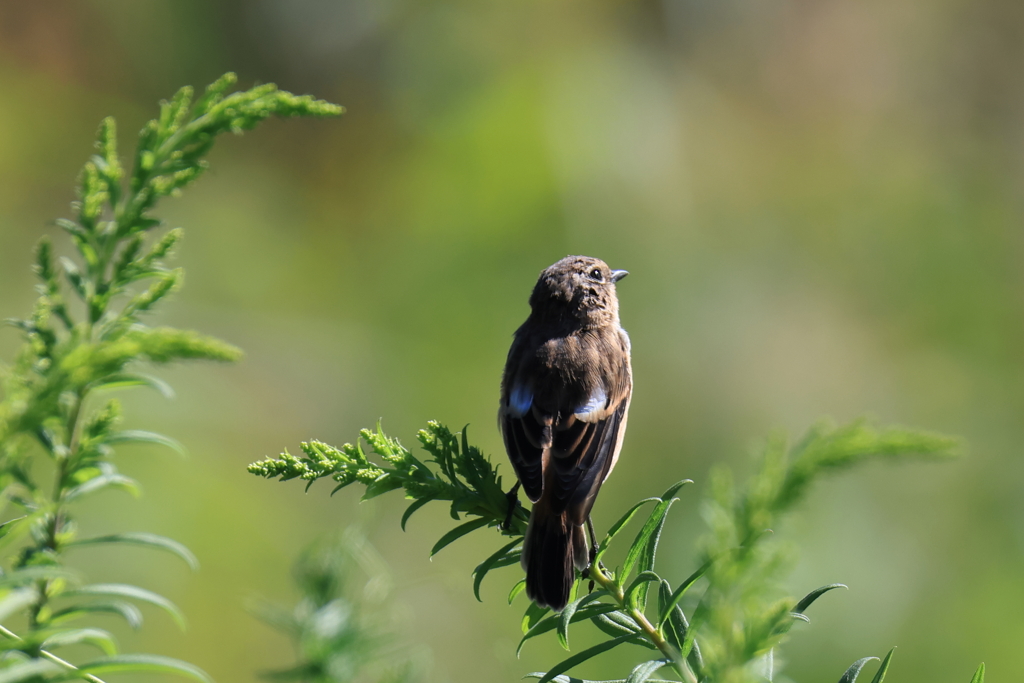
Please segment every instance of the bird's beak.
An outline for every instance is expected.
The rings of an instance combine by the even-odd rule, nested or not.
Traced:
[[[613,282],[617,282],[629,274],[627,270],[612,270],[611,273],[611,278]]]

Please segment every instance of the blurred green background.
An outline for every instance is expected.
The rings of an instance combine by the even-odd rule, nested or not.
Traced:
[[[820,416],[861,416],[965,436],[970,457],[945,466],[874,467],[827,482],[778,535],[797,541],[801,551],[787,586],[794,595],[835,580],[851,586],[822,600],[784,650],[785,674],[799,681],[835,680],[852,660],[900,646],[890,675],[894,681],[966,681],[982,659],[995,680],[1024,672],[1024,247],[1022,189],[1024,169],[1024,4],[1014,0],[570,0],[553,2],[356,0],[39,0],[0,4],[0,318],[24,315],[34,300],[29,253],[72,199],[71,187],[103,115],[116,115],[126,149],[159,100],[185,83],[201,87],[226,71],[347,106],[342,120],[274,122],[214,149],[211,172],[159,214],[187,231],[177,261],[187,269],[186,287],[163,313],[164,322],[217,334],[247,350],[237,367],[195,366],[163,372],[179,392],[172,402],[144,393],[124,394],[128,427],[163,431],[187,444],[190,460],[142,447],[121,451],[121,468],[144,484],[144,498],[104,496],[79,511],[85,531],[153,530],[186,542],[204,564],[198,575],[158,555],[80,550],[75,559],[97,580],[129,580],[169,595],[191,619],[185,634],[154,610],[140,634],[124,633],[123,648],[184,657],[226,683],[292,661],[287,640],[244,613],[243,601],[254,596],[291,602],[290,564],[302,546],[329,531],[361,519],[394,572],[401,639],[432,654],[429,681],[511,681],[562,659],[557,643],[535,641],[515,660],[523,598],[510,609],[503,600],[517,572],[505,569],[485,581],[483,605],[471,595],[470,569],[499,545],[495,537],[466,538],[428,562],[429,547],[450,524],[445,509],[423,510],[402,534],[397,493],[360,506],[355,492],[269,483],[245,473],[245,464],[312,437],[341,444],[378,419],[409,446],[427,419],[470,428],[470,438],[504,461],[494,417],[503,358],[538,271],[569,252],[598,256],[633,273],[620,287],[623,323],[633,339],[636,390],[624,454],[594,513],[605,528],[626,504],[690,476],[663,542],[664,575],[679,579],[693,569],[692,541],[702,530],[697,506],[710,467],[723,462],[747,472],[752,444],[776,426],[797,434]],[[618,678],[631,666],[634,654],[622,649],[585,673]],[[0,334],[0,357],[10,359],[19,339],[12,329]]]

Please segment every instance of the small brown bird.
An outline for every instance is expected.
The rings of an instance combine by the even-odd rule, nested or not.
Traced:
[[[530,298],[531,314],[514,335],[504,371],[498,419],[510,460],[527,497],[534,503],[523,546],[522,565],[526,572],[526,592],[536,603],[559,611],[566,605],[577,569],[585,570],[593,558],[583,531],[600,488],[614,467],[621,449],[632,388],[629,338],[620,325],[615,283],[628,274],[623,270],[612,270],[601,260],[583,256],[568,256],[542,271]]]

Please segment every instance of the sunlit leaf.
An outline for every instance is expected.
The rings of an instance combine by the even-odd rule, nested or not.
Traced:
[[[112,634],[104,630],[95,628],[87,628],[64,631],[49,636],[41,643],[41,647],[48,650],[54,650],[64,646],[75,645],[83,643],[93,645],[107,655],[115,655],[117,651],[117,644]]]
[[[199,570],[199,564],[197,559],[187,547],[176,541],[159,535],[143,532],[129,532],[124,533],[77,540],[66,545],[70,548],[101,544],[124,544],[146,546],[168,551],[185,561],[193,571]]]
[[[886,655],[882,661],[882,662],[871,683],[883,683],[885,675],[886,675],[893,655],[896,648],[894,646]]]
[[[972,678],[971,683],[984,683],[985,673],[985,664],[981,663]]]
[[[711,561],[708,561],[694,572],[672,593],[670,598],[665,605],[660,608],[659,623],[663,623],[668,617],[671,611],[676,607],[690,587],[707,572],[711,565]]]
[[[105,439],[107,443],[146,443],[165,446],[173,450],[181,456],[186,456],[187,452],[183,445],[175,439],[158,433],[142,430],[121,430],[110,434]]]
[[[35,679],[40,676],[45,676],[55,672],[63,670],[63,668],[53,662],[42,659],[34,659],[27,661],[18,663],[0,670],[0,683],[16,683],[23,680]]]
[[[511,588],[508,598],[508,603],[510,606],[515,599],[525,588],[525,578],[520,580]]]
[[[143,654],[127,654],[98,659],[80,666],[78,671],[54,679],[58,681],[80,678],[82,674],[102,675],[112,673],[149,672],[175,674],[191,678],[202,683],[213,683],[212,679],[201,669],[184,661],[162,656]]]
[[[168,383],[157,377],[140,373],[116,373],[105,377],[90,388],[108,390],[139,386],[144,386],[152,388],[168,399],[174,398],[174,391]]]
[[[137,482],[127,476],[117,473],[106,473],[98,475],[78,486],[66,491],[63,496],[63,501],[68,502],[111,486],[124,490],[137,497],[140,493]]]
[[[4,620],[11,615],[18,612],[32,604],[39,598],[39,592],[34,588],[27,588],[17,588],[9,593],[0,600],[0,621]]]
[[[172,602],[160,595],[133,585],[123,584],[92,584],[68,591],[63,595],[67,597],[81,597],[90,596],[127,598],[142,601],[159,607],[168,613],[183,630],[185,626],[185,619],[183,614]]]
[[[625,683],[646,683],[656,671],[671,662],[667,659],[655,659],[640,664],[633,669]]]
[[[51,616],[49,623],[54,624],[67,622],[90,614],[107,613],[118,615],[124,619],[132,629],[138,630],[143,622],[141,611],[130,602],[116,601],[99,601],[81,605],[77,605],[54,612]]]
[[[856,680],[864,666],[870,661],[879,659],[876,657],[865,657],[855,662],[848,668],[839,681],[839,683],[855,683]]]
[[[797,614],[803,614],[809,606],[822,595],[836,588],[848,588],[845,584],[836,583],[820,587],[812,591],[799,601],[792,611]]]

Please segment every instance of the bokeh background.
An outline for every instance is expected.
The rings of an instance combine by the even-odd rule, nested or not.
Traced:
[[[123,633],[123,646],[193,660],[221,682],[255,680],[257,671],[291,662],[288,641],[244,612],[245,599],[295,600],[290,564],[303,545],[347,524],[362,523],[393,570],[399,638],[431,659],[428,681],[511,681],[562,659],[557,645],[535,641],[515,660],[523,602],[505,606],[513,568],[488,577],[481,605],[472,596],[469,571],[498,545],[495,537],[467,538],[428,561],[429,546],[451,524],[444,509],[420,511],[403,535],[397,493],[360,506],[354,489],[328,499],[328,488],[266,482],[245,473],[245,464],[312,437],[341,444],[378,420],[408,445],[428,418],[462,427],[499,462],[503,457],[494,417],[503,358],[538,271],[569,252],[598,256],[633,273],[620,287],[623,321],[633,340],[636,389],[624,455],[595,512],[601,528],[630,502],[691,476],[663,542],[664,573],[679,579],[694,567],[693,541],[702,531],[698,505],[710,467],[724,463],[743,473],[758,439],[776,427],[797,434],[824,414],[843,420],[863,416],[965,436],[969,457],[948,465],[875,466],[826,482],[779,532],[801,548],[787,586],[794,595],[835,580],[851,586],[822,600],[784,650],[785,674],[798,681],[835,680],[852,660],[900,646],[890,675],[894,681],[966,681],[982,659],[995,681],[1024,673],[1024,237],[1022,233],[1024,153],[1024,4],[1013,0],[560,0],[542,3],[481,0],[37,0],[0,4],[0,318],[25,314],[33,302],[30,249],[68,209],[73,182],[102,116],[116,115],[125,147],[162,98],[184,83],[202,87],[224,71],[343,103],[349,111],[341,120],[274,122],[214,149],[211,172],[160,214],[187,232],[177,260],[187,271],[186,286],[162,315],[165,322],[217,334],[247,350],[241,364],[167,369],[178,399],[126,393],[127,427],[161,430],[187,444],[190,460],[149,448],[123,449],[120,466],[144,485],[144,498],[101,497],[80,511],[85,531],[148,530],[185,541],[204,564],[198,575],[159,555],[81,550],[75,561],[98,580],[125,579],[162,591],[182,606],[191,623],[185,634],[155,611],[140,634]],[[636,655],[623,649],[584,674],[624,676]],[[12,329],[0,334],[0,357],[9,359],[19,340]]]

